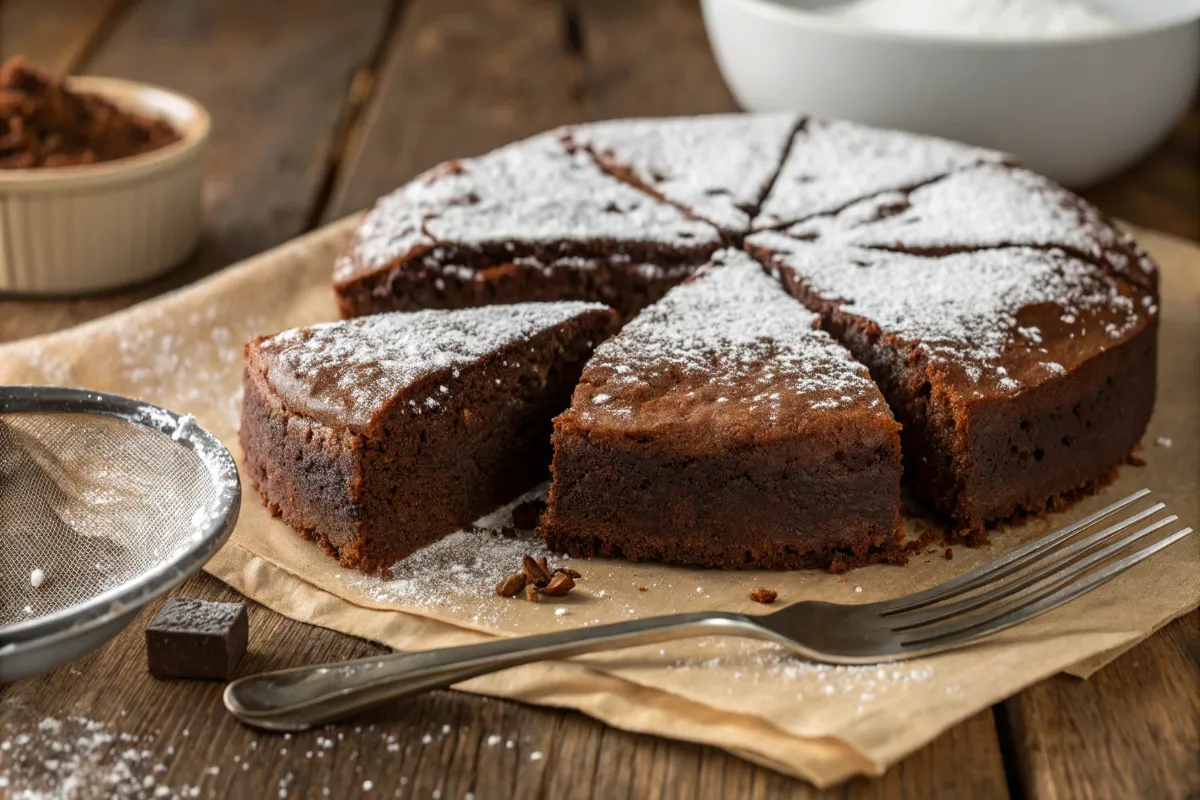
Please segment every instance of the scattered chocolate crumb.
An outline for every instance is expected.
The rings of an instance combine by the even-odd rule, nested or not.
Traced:
[[[513,574],[508,576],[496,586],[496,594],[502,597],[513,597],[527,586],[527,576],[522,572]]]
[[[639,586],[638,589],[639,592],[647,592],[648,588],[645,586]]]
[[[947,560],[952,560],[953,554],[952,548],[946,547],[944,551],[944,558]]]
[[[62,80],[32,68],[21,56],[13,56],[0,67],[0,169],[44,168],[99,163],[157,150],[180,139],[180,135],[167,121],[125,111],[100,96],[69,91]]]
[[[529,582],[525,587],[524,591],[526,600],[533,602],[540,602],[539,594],[537,586]]]
[[[573,569],[565,567],[558,567],[552,572],[556,573],[560,573],[568,576],[573,579],[577,579],[581,578],[581,573]]]
[[[526,554],[522,556],[522,570],[526,577],[528,582],[538,588],[543,587],[549,583],[550,579],[549,573],[544,571],[540,563],[534,560],[532,556]]]
[[[562,573],[556,573],[549,583],[542,591],[545,595],[555,597],[561,597],[566,596],[575,585],[574,581],[569,575]]]
[[[760,587],[750,592],[749,596],[752,601],[762,604],[772,604],[777,598],[777,592],[771,589]]]
[[[529,531],[537,528],[540,516],[546,510],[546,502],[539,500],[532,500],[518,504],[511,512],[512,525],[517,529],[523,531]]]

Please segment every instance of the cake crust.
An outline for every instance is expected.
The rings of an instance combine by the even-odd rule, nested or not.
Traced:
[[[737,250],[725,250],[715,255],[713,264],[644,311],[593,356],[574,393],[570,409],[555,419],[553,481],[542,530],[551,549],[577,556],[612,555],[710,567],[779,569],[855,565],[877,560],[904,560],[900,547],[898,428],[866,370],[816,325],[817,317],[795,303],[759,264]]]
[[[597,304],[557,303],[444,312],[386,315],[287,332],[248,343],[246,351],[242,441],[249,480],[269,510],[349,567],[373,574],[385,571],[398,559],[466,525],[544,479],[549,458],[550,420],[566,403],[590,350],[616,328],[616,313]]]

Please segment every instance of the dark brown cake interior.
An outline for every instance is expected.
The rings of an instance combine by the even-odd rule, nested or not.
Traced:
[[[899,505],[900,452],[896,424],[866,371],[815,325],[816,317],[798,305],[749,256],[733,250],[717,254],[716,263],[645,311],[595,354],[575,391],[570,409],[555,420],[553,483],[542,530],[551,549],[577,556],[617,555],[632,559],[727,568],[841,567],[881,560],[901,560]]]
[[[399,558],[471,522],[546,478],[551,418],[566,405],[589,353],[615,326],[615,313],[596,306],[572,304],[573,312],[530,335],[516,337],[477,356],[418,371],[412,381],[379,389],[388,399],[365,404],[354,402],[355,409],[339,408],[338,367],[299,375],[299,382],[280,378],[296,369],[258,342],[250,344],[242,435],[250,480],[260,491],[269,509],[349,566],[368,572],[383,572]],[[424,344],[436,355],[438,343],[434,338]],[[361,362],[350,367],[362,373]]]

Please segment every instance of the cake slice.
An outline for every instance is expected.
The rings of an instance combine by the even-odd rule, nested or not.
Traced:
[[[570,127],[566,135],[571,145],[588,149],[605,170],[710,222],[732,236],[745,235],[780,166],[802,118],[792,113],[764,114],[718,114],[688,117],[608,121]]]
[[[781,228],[815,215],[833,213],[860,200],[885,192],[909,189],[972,165],[1004,162],[1009,158],[1000,152],[978,148],[948,140],[903,132],[872,128],[850,122],[809,119],[803,129],[798,133],[773,185],[753,223],[754,230]]]
[[[886,248],[915,254],[938,255],[988,248],[1018,246],[1057,248],[1107,267],[1137,283],[1151,287],[1157,284],[1157,267],[1129,235],[1110,225],[1097,209],[1049,179],[1020,168],[996,164],[985,164],[955,172],[910,191],[886,192],[861,201],[831,215],[813,217],[786,230],[793,238],[833,244]]]
[[[742,251],[724,250],[699,274],[639,314],[621,333],[597,349],[572,397],[571,408],[555,419],[552,487],[541,527],[550,548],[576,556],[604,555],[721,568],[845,567],[880,560],[903,560],[899,508],[900,453],[898,427],[867,370],[816,325],[819,318],[789,297],[777,282]]]
[[[934,257],[802,241],[774,232],[751,235],[746,247],[775,268],[793,294],[823,318],[824,327],[870,369],[901,424],[906,483],[912,492],[955,520],[964,536],[979,539],[987,523],[1051,508],[1077,491],[1105,480],[1134,448],[1144,431],[1154,403],[1157,314],[1157,295],[1104,267],[1053,248],[1004,247]]]
[[[296,329],[252,341],[245,347],[244,400],[241,433],[247,477],[271,513],[323,547],[343,565],[371,573],[385,572],[401,557],[465,525],[544,479],[550,455],[551,418],[565,407],[591,350],[616,328],[617,314],[600,304],[561,302],[380,315]]]
[[[477,157],[443,164],[384,197],[369,210],[334,269],[334,289],[344,318],[395,310],[466,307],[530,301],[585,300],[608,303],[628,317],[692,273],[722,244],[721,233],[713,226],[604,172],[587,153],[569,151],[559,135],[551,132]]]

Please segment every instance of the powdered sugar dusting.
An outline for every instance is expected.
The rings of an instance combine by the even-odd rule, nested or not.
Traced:
[[[565,558],[551,554],[539,533],[515,531],[508,527],[514,507],[525,501],[545,499],[549,486],[544,484],[480,519],[469,529],[456,532],[404,558],[392,566],[390,579],[355,574],[347,578],[347,583],[378,603],[394,604],[407,608],[444,612],[469,619],[476,624],[495,624],[494,607],[482,602],[495,594],[495,586],[507,576],[519,570],[522,554],[549,558],[552,563],[559,563]]]
[[[832,213],[852,203],[882,192],[909,188],[971,165],[1007,160],[1002,153],[926,136],[872,128],[848,122],[811,120],[797,137],[773,187],[752,227],[758,230],[782,226],[814,215]]]
[[[814,217],[790,227],[788,233],[798,238],[840,244],[920,250],[989,248],[1005,245],[1059,247],[1107,261],[1115,268],[1124,271],[1128,257],[1115,250],[1126,244],[1122,234],[1102,221],[1097,210],[1048,179],[1026,170],[999,165],[984,165],[956,172],[909,192],[888,192],[851,205],[835,215]]]
[[[848,247],[842,248],[796,241],[777,232],[753,235],[748,244],[775,252],[777,265],[795,276],[807,290],[827,300],[839,300],[846,311],[873,321],[895,336],[921,346],[933,359],[962,366],[975,381],[988,380],[1008,389],[1017,390],[1020,384],[1000,363],[1006,349],[1018,339],[1031,351],[1041,345],[1044,332],[1024,337],[1017,316],[1023,309],[1045,305],[1060,308],[1059,325],[1068,326],[1067,338],[1085,332],[1084,312],[1103,312],[1114,315],[1109,336],[1116,341],[1142,322],[1134,301],[1118,292],[1114,282],[1092,265],[1057,250],[1008,248],[950,255],[936,258]],[[1046,374],[1060,373],[1062,366],[1047,364]]]
[[[676,288],[629,323],[621,333],[598,348],[574,397],[573,412],[586,419],[626,419],[634,406],[672,407],[672,418],[716,405],[752,412],[771,422],[780,421],[781,412],[804,415],[810,409],[831,408],[880,399],[866,368],[852,361],[848,353],[824,332],[816,329],[816,316],[793,300],[759,264],[740,251],[724,250],[715,255],[713,264],[695,279]]]
[[[593,150],[603,163],[630,172],[637,180],[666,199],[730,232],[745,232],[749,228],[750,214],[762,199],[783,158],[790,139],[800,120],[794,113],[728,114],[641,120],[619,120],[576,126],[569,130],[570,141]]]
[[[555,132],[510,145],[480,157],[441,165],[377,201],[356,232],[350,256],[339,260],[333,277],[339,282],[383,268],[395,260],[443,245],[473,248],[510,246],[517,256],[517,243],[587,250],[590,242],[598,256],[620,248],[620,243],[654,243],[688,249],[721,241],[715,227],[685,215],[682,211],[604,173],[585,152],[570,152]]]
[[[335,417],[341,423],[357,429],[367,426],[375,414],[400,391],[420,378],[444,372],[446,378],[432,385],[430,396],[412,399],[410,411],[416,415],[438,409],[448,395],[447,383],[458,377],[458,371],[503,347],[529,339],[536,334],[584,314],[606,308],[600,303],[556,302],[477,307],[451,311],[436,310],[383,314],[289,330],[263,340],[258,344],[271,383],[292,402],[301,403],[307,412]],[[512,361],[507,365],[518,369],[520,362]]]

